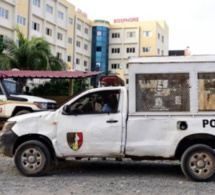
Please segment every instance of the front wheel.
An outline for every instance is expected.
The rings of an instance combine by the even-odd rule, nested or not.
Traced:
[[[49,167],[51,162],[51,156],[50,152],[46,146],[41,142],[40,141],[32,140],[34,141],[29,141],[25,142],[19,146],[15,153],[15,159],[14,157],[15,164],[17,168],[20,172],[21,173],[26,176],[40,176],[45,174]]]
[[[193,181],[210,181],[214,178],[215,174],[215,154],[214,150],[210,147],[206,145],[201,144],[197,144],[192,146],[186,150],[182,156],[181,163],[181,167],[183,172],[187,178]]]

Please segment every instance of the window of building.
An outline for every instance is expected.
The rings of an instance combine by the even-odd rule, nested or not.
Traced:
[[[88,50],[88,45],[86,44],[84,44],[84,49],[87,50]]]
[[[70,37],[68,37],[68,43],[71,44],[72,44],[72,38]]]
[[[126,79],[126,84],[129,84],[129,79]]]
[[[79,41],[77,41],[76,44],[77,47],[81,47],[81,42]]]
[[[152,31],[143,31],[143,36],[146,37],[151,37],[152,35]]]
[[[48,28],[46,28],[46,35],[51,36],[52,36],[52,29]]]
[[[96,49],[97,52],[101,52],[102,51],[102,47],[101,46],[97,46]]]
[[[63,13],[60,11],[58,11],[58,18],[63,20]]]
[[[6,19],[8,19],[9,14],[8,10],[6,10],[2,8],[0,8],[0,17],[2,17]]]
[[[81,25],[79,24],[77,24],[77,29],[81,31]]]
[[[164,36],[162,36],[162,42],[164,42]]]
[[[143,47],[142,49],[143,53],[147,53],[151,52],[151,47]]]
[[[26,19],[23,17],[19,15],[17,15],[17,23],[23,25],[24,27],[26,23]]]
[[[119,69],[120,68],[120,64],[111,64],[111,69]]]
[[[72,56],[68,55],[67,60],[69,62],[71,62],[71,57]]]
[[[135,37],[135,32],[127,32],[127,36],[128,38]]]
[[[87,64],[87,61],[84,61],[84,65],[86,68]]]
[[[76,64],[80,65],[78,64],[80,64],[80,59],[78,58],[76,58]]]
[[[57,39],[59,40],[63,40],[63,34],[58,32],[57,35]]]
[[[62,53],[57,52],[57,57],[58,59],[62,59]]]
[[[160,33],[158,33],[158,39],[160,39]]]
[[[40,7],[40,0],[33,0],[33,5],[34,5],[38,7]]]
[[[97,36],[101,36],[102,35],[102,31],[97,31]]]
[[[46,7],[46,11],[51,14],[53,13],[53,7],[47,4]]]
[[[73,19],[69,17],[69,24],[73,25]]]
[[[112,38],[120,38],[120,33],[112,33]]]
[[[15,44],[18,48],[19,46],[19,40],[17,38],[15,41]]]
[[[39,29],[40,25],[38,23],[34,22],[32,24],[32,29],[37,30],[35,31],[39,31]]]
[[[89,31],[88,28],[85,28],[85,34],[88,34]]]
[[[164,51],[162,49],[162,55],[164,55]]]
[[[120,53],[120,48],[112,48],[111,54],[112,53]]]
[[[128,53],[135,53],[135,48],[127,48],[126,51]]]

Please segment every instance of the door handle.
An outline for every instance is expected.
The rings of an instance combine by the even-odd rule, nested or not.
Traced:
[[[117,120],[112,120],[112,119],[105,122],[110,123],[117,123],[119,121]]]

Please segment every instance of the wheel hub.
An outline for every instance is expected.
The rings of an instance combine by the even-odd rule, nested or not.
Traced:
[[[34,163],[36,161],[36,157],[34,155],[30,155],[28,158],[28,162],[30,163]]]

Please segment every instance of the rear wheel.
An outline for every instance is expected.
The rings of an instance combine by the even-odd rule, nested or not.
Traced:
[[[195,181],[210,181],[214,178],[215,174],[215,153],[213,149],[206,145],[200,144],[196,145],[194,145],[187,149],[182,156],[181,163],[181,167],[183,172],[188,179]]]
[[[34,140],[35,141],[29,141],[25,142],[19,146],[15,153],[15,159],[14,157],[15,164],[18,169],[23,175],[28,176],[39,176],[44,175],[47,171],[50,165],[51,161],[51,155],[49,150],[48,149],[42,142]]]

